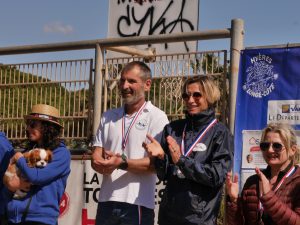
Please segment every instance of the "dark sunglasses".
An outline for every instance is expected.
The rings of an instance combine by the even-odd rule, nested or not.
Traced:
[[[199,92],[195,92],[193,93],[183,93],[182,95],[182,99],[186,101],[189,100],[190,97],[192,96],[195,100],[199,100],[202,96],[203,95]]]
[[[270,147],[271,145],[273,149],[276,152],[281,152],[283,148],[283,145],[280,143],[276,142],[270,143],[272,142],[262,142],[261,141],[260,146],[261,151],[267,151]]]
[[[32,129],[37,127],[39,123],[39,122],[32,120],[27,120],[26,122],[26,126],[32,128]]]

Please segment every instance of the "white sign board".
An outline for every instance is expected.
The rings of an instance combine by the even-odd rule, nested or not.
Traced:
[[[68,179],[65,193],[60,205],[60,215],[58,223],[60,225],[66,224],[79,225],[94,225],[95,221],[97,206],[98,197],[102,180],[102,175],[97,173],[91,169],[90,160],[85,161],[81,160],[72,160],[71,165],[71,173]]]
[[[243,142],[242,169],[253,169],[256,167],[262,168],[266,168],[267,165],[264,160],[259,146],[261,135],[261,131],[259,130],[244,130],[243,133]]]
[[[271,100],[273,101],[268,101],[268,116],[267,121],[268,123],[273,122],[278,122],[287,123],[293,125],[300,125],[300,100]]]
[[[198,18],[199,0],[118,0],[109,0],[109,7],[108,32],[108,38],[127,37],[142,36],[177,33],[196,31],[198,27]],[[191,42],[168,43],[160,44],[155,44],[150,46],[144,45],[133,46],[139,49],[145,49],[152,47],[156,49],[156,54],[196,52],[197,48],[197,41]],[[107,56],[109,58],[122,56],[118,53],[109,51]]]

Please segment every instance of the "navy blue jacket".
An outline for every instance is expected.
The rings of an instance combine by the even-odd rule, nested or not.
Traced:
[[[13,199],[9,199],[7,210],[9,222],[19,223],[25,210],[30,197],[32,196],[32,200],[30,204],[27,216],[25,221],[34,221],[52,225],[56,225],[59,214],[59,206],[60,200],[65,190],[67,179],[70,173],[70,165],[71,159],[70,152],[62,142],[60,146],[52,151],[53,155],[52,161],[44,168],[32,168],[28,167],[25,158],[21,157],[17,162],[18,167],[22,173],[32,184],[30,191],[25,198],[21,200]]]
[[[215,117],[215,113],[213,109],[209,109],[194,116],[187,115],[185,119],[174,121],[167,125],[164,129],[161,144],[166,154],[165,160],[156,160],[156,167],[159,179],[167,181],[166,188],[160,205],[158,221],[160,225],[171,224],[205,224],[207,225],[216,224],[216,219],[219,211],[223,184],[227,173],[231,168],[233,156],[233,138],[228,129],[222,123],[218,122],[206,133],[192,153],[187,156],[182,155],[175,167],[170,156],[166,139],[168,135],[172,136],[177,142],[179,146],[181,145],[184,127],[186,126],[185,138],[184,143],[186,149],[193,144],[197,137]],[[176,174],[176,166],[181,170],[185,178],[179,178]]]
[[[11,144],[3,132],[0,132],[0,192],[1,194],[3,190],[3,176],[8,166],[10,159],[14,154],[14,152],[13,148]],[[0,194],[0,216],[4,214],[4,210],[5,202],[2,195]]]

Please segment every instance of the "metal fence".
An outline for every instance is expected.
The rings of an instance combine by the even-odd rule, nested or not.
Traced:
[[[80,140],[84,141],[91,136],[92,100],[93,82],[93,72],[92,74],[93,62],[92,58],[81,60],[57,61],[7,65],[0,65],[0,129],[6,133],[7,137],[16,144],[26,138],[23,116],[29,113],[33,104],[48,104],[57,107],[60,112],[60,118],[64,129],[63,138],[70,142],[76,139],[78,144]]]
[[[71,149],[85,149],[87,143],[91,142],[93,118],[94,84],[93,59],[84,59],[82,60],[77,60],[42,62],[21,64],[5,65],[0,65],[0,129],[4,131],[8,137],[16,146],[26,139],[25,132],[25,127],[23,116],[29,113],[32,105],[41,103],[51,105],[57,107],[60,112],[60,118],[64,128],[63,139],[65,139]],[[228,113],[229,109],[228,98],[227,61],[227,51],[211,51],[207,52],[199,52],[184,54],[156,55],[151,62],[146,62],[151,69],[153,80],[151,89],[147,94],[147,98],[155,105],[166,112],[170,120],[184,117],[184,106],[181,97],[181,88],[185,79],[192,76],[210,76],[215,80],[221,91],[221,100],[217,103],[216,108],[217,115],[222,122],[228,124]],[[102,111],[112,108],[118,107],[122,105],[122,100],[119,94],[117,84],[121,71],[125,64],[133,60],[144,60],[141,58],[125,57],[123,58],[106,59],[104,69],[102,101],[103,103]]]
[[[217,102],[216,109],[217,115],[221,121],[227,124],[228,120],[229,105],[228,102],[228,81],[226,77],[227,73],[227,51],[219,51],[199,52],[184,54],[179,54],[159,55],[154,58],[152,62],[147,62],[152,72],[152,86],[147,95],[147,99],[151,101],[155,105],[166,112],[170,120],[184,117],[184,106],[181,97],[181,89],[185,79],[192,76],[211,76],[214,80],[221,91],[221,98],[219,102]],[[115,108],[121,106],[122,100],[118,92],[117,83],[121,71],[125,64],[133,60],[143,60],[140,58],[120,58],[116,59],[106,59],[104,90],[104,104],[103,109]]]

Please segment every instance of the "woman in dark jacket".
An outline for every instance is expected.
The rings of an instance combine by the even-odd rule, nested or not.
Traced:
[[[295,156],[298,150],[295,132],[289,125],[277,123],[278,124],[269,124],[263,131],[260,146],[264,159],[268,165],[266,169],[262,171],[256,167],[255,172],[257,173],[247,179],[240,197],[238,195],[239,191],[237,174],[232,181],[231,173],[227,174],[226,185],[228,197],[227,208],[227,224],[234,225],[300,225],[300,170],[296,163]]]
[[[219,90],[212,80],[205,76],[198,78],[189,78],[185,83],[183,87],[182,97],[187,111],[185,119],[174,121],[169,124],[164,128],[162,140],[160,144],[154,140],[151,136],[147,136],[152,142],[148,144],[144,143],[144,147],[151,156],[157,157],[155,164],[159,179],[167,181],[166,187],[159,210],[158,223],[161,225],[180,225],[205,224],[207,225],[216,224],[216,219],[219,211],[221,199],[222,186],[225,180],[227,172],[230,170],[233,156],[233,138],[228,129],[221,123],[216,120],[213,106],[220,96]]]

